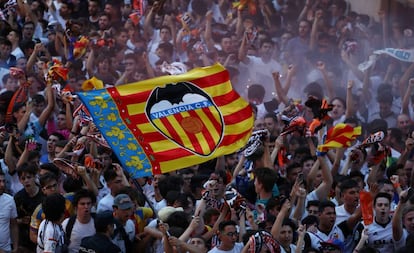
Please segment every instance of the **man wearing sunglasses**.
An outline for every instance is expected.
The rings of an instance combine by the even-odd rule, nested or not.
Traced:
[[[220,244],[215,247],[207,253],[237,253],[241,252],[244,246],[242,242],[237,242],[239,238],[239,233],[238,233],[236,228],[236,224],[234,221],[230,220],[231,221],[224,221],[219,224],[219,234]]]

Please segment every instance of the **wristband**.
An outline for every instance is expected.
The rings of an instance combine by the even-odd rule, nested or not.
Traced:
[[[399,188],[400,187],[400,183],[395,183],[393,184],[394,188]]]
[[[327,153],[327,152],[316,151],[316,156],[319,157],[325,156]]]

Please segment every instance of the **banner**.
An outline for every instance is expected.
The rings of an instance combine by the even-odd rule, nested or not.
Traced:
[[[386,49],[377,50],[373,52],[374,54],[370,56],[368,61],[363,62],[358,65],[359,70],[363,72],[370,67],[375,63],[377,58],[376,55],[385,54],[386,54],[398,60],[406,62],[414,62],[414,50],[412,49],[402,49],[388,48],[384,48]]]
[[[96,125],[118,157],[123,167],[130,173],[131,177],[136,178],[168,172],[201,163],[223,155],[235,152],[245,145],[252,132],[253,124],[253,114],[250,105],[234,91],[229,80],[228,71],[222,66],[218,64],[208,67],[194,69],[182,75],[170,76],[165,76],[115,87],[78,93],[80,98],[89,111]]]

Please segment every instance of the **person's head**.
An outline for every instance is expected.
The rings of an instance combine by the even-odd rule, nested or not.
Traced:
[[[330,116],[333,120],[337,120],[342,117],[345,113],[346,107],[346,103],[343,99],[339,97],[336,97],[332,99],[331,104],[333,105],[333,109],[332,110],[329,114]]]
[[[123,186],[123,180],[121,176],[119,176],[113,168],[109,168],[104,171],[103,175],[108,187],[111,191],[111,195],[114,196],[116,196]]]
[[[336,219],[335,205],[333,202],[326,200],[322,201],[321,200],[319,207],[319,226],[325,228],[331,228],[334,226]]]
[[[305,20],[303,20],[299,22],[298,33],[299,37],[302,38],[306,38],[308,37],[311,25],[310,25],[309,21]]]
[[[63,221],[65,210],[65,198],[59,193],[54,193],[46,196],[42,203],[42,209],[46,219],[54,223],[58,223],[59,224]]]
[[[312,215],[318,217],[319,215],[319,207],[320,201],[318,200],[311,200],[307,202],[307,204],[306,209],[309,215]]]
[[[110,15],[112,22],[120,19],[121,17],[121,13],[119,1],[115,1],[109,0],[111,1],[106,1],[104,8],[104,12]]]
[[[203,218],[205,222],[205,224],[210,225],[212,226],[217,220],[220,214],[220,213],[217,209],[213,208],[207,208],[203,216]]]
[[[18,81],[15,77],[14,79],[10,74],[5,74],[2,78],[3,85],[6,90],[15,92],[18,88]]]
[[[282,246],[287,247],[293,242],[293,234],[295,230],[296,232],[296,226],[293,222],[292,220],[287,218],[288,219],[284,219],[282,225],[280,232],[279,230],[279,235],[278,240]]]
[[[55,178],[59,178],[60,172],[59,168],[55,165],[52,163],[42,163],[44,164],[40,165],[39,174],[39,176],[41,176],[47,173],[51,173],[54,174]]]
[[[174,49],[173,45],[169,42],[164,42],[159,44],[157,50],[156,48],[156,53],[159,58],[164,61],[171,61],[173,56],[174,50]]]
[[[76,213],[79,218],[83,219],[87,219],[91,217],[91,209],[93,205],[94,205],[96,201],[96,197],[94,193],[86,189],[82,189],[78,191],[77,191],[74,196],[74,205],[76,209]]]
[[[100,7],[99,6],[99,0],[89,0],[88,3],[88,12],[90,16],[95,17],[97,15],[98,15]]]
[[[125,47],[129,38],[128,35],[128,30],[124,28],[118,28],[115,33],[116,44],[121,47]]]
[[[109,29],[111,25],[111,19],[110,15],[104,12],[99,15],[98,23],[99,29],[99,30],[103,31]]]
[[[72,2],[71,1],[63,0],[60,2],[59,15],[64,18],[66,18],[65,19],[70,17],[71,13],[73,12],[74,6]]]
[[[392,199],[394,196],[394,190],[393,183],[388,179],[382,179],[377,182],[378,184],[378,191],[380,192],[389,194],[389,195]]]
[[[375,217],[377,221],[383,224],[383,223],[389,219],[390,211],[391,198],[390,198],[389,194],[380,192],[375,196],[374,201],[374,205]]]
[[[34,22],[30,21],[28,21],[24,23],[22,30],[22,38],[25,39],[32,40],[34,34],[35,26]]]
[[[231,53],[233,49],[232,40],[231,35],[229,34],[225,34],[221,39],[220,43],[222,51],[227,54]]]
[[[247,95],[249,102],[250,102],[256,105],[260,104],[262,103],[266,92],[263,86],[259,84],[253,84],[248,87],[248,90]]]
[[[238,239],[238,233],[236,227],[236,222],[235,222],[231,220],[227,221],[222,221],[219,225],[219,238],[221,242],[222,248],[224,250],[229,250],[233,249],[234,246]]]
[[[289,183],[293,184],[296,180],[299,174],[302,173],[302,166],[298,163],[292,163],[286,167],[286,178]]]
[[[171,40],[172,36],[171,28],[170,27],[166,25],[162,25],[160,29],[160,37],[161,43],[164,42],[169,42]]]
[[[206,253],[208,251],[208,247],[206,242],[205,239],[200,236],[201,237],[192,237],[189,242],[189,244],[193,245],[193,246],[197,247],[200,252],[201,253]]]
[[[35,179],[36,181],[36,175],[38,171],[38,168],[36,164],[23,163],[23,164],[17,167],[17,171],[20,183],[24,186],[25,189],[29,189],[34,187],[36,184]]]
[[[255,189],[256,193],[266,192],[267,193],[272,192],[272,190],[277,179],[277,175],[275,171],[269,168],[262,167],[260,168],[255,168],[254,170],[255,182],[254,180]]]
[[[410,117],[406,114],[402,113],[403,114],[399,114],[397,118],[397,127],[403,131],[406,135],[408,133],[407,131],[409,127],[410,127],[412,122],[411,121]]]
[[[359,193],[360,189],[358,184],[355,180],[349,179],[348,179],[343,182],[342,182],[340,186],[341,196],[343,202],[345,206],[345,208],[355,208],[358,206],[359,202]]]
[[[119,220],[122,224],[125,224],[130,217],[132,213],[134,206],[134,205],[130,197],[126,194],[118,194],[114,199],[113,207],[114,213],[114,217]]]
[[[274,47],[274,42],[270,39],[265,39],[261,41],[259,51],[260,56],[265,57],[271,58],[270,57],[272,56]]]
[[[63,135],[58,132],[52,132],[54,133],[50,134],[47,140],[47,152],[53,156],[54,158],[55,149],[55,145],[57,141],[63,140],[66,138]]]
[[[377,101],[379,105],[379,112],[382,117],[386,117],[393,112],[391,111],[393,100],[393,96],[386,92],[380,92],[377,97]]]
[[[124,55],[124,62],[123,62],[125,66],[125,72],[129,73],[134,72],[137,70],[137,58],[136,54],[131,53]]]
[[[48,195],[55,194],[53,193],[58,193],[58,181],[56,175],[50,172],[48,172],[40,176],[39,181],[43,194]]]
[[[95,228],[97,233],[105,234],[109,234],[107,235],[112,236],[114,232],[114,226],[115,220],[111,211],[107,210],[96,214],[96,216],[94,218],[94,222]]]
[[[311,156],[304,156],[306,157],[302,158],[300,163],[302,166],[302,171],[305,177],[307,176],[313,166],[315,162],[315,159]]]
[[[414,206],[412,205],[407,205],[403,210],[403,212],[402,221],[405,228],[410,234],[414,233]]]
[[[267,129],[270,133],[272,135],[277,136],[279,133],[278,123],[278,119],[276,115],[273,113],[269,113],[265,115],[264,120],[265,125]]]
[[[12,44],[17,43],[21,40],[21,36],[22,36],[20,32],[17,30],[14,29],[12,30],[8,33],[7,38]]]
[[[344,243],[338,239],[330,239],[327,241],[321,242],[321,244],[320,251],[323,253],[341,253],[344,246]]]
[[[319,223],[319,218],[318,220],[319,214],[319,210],[317,216],[313,215],[309,215],[302,219],[301,224],[305,226],[307,231],[312,230],[318,227]]]

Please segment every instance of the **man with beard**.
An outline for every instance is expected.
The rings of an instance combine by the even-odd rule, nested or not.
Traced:
[[[0,170],[0,202],[2,206],[0,209],[0,251],[11,252],[17,252],[18,246],[19,248],[18,236],[17,213],[16,206],[12,196],[11,196],[5,192],[6,183],[4,171]],[[13,251],[12,250],[12,243],[13,245]]]
[[[133,243],[135,236],[135,227],[133,222],[130,218],[133,211],[134,205],[130,197],[126,194],[118,194],[114,199],[113,206],[113,210],[114,210],[113,214],[115,219],[115,228],[113,240],[113,243],[117,245],[121,249],[122,253],[127,253],[132,252],[133,248]]]
[[[99,14],[98,16],[99,10],[99,1],[97,0],[89,0],[88,3],[88,9],[89,15],[88,19],[91,26],[96,30],[99,28]]]

